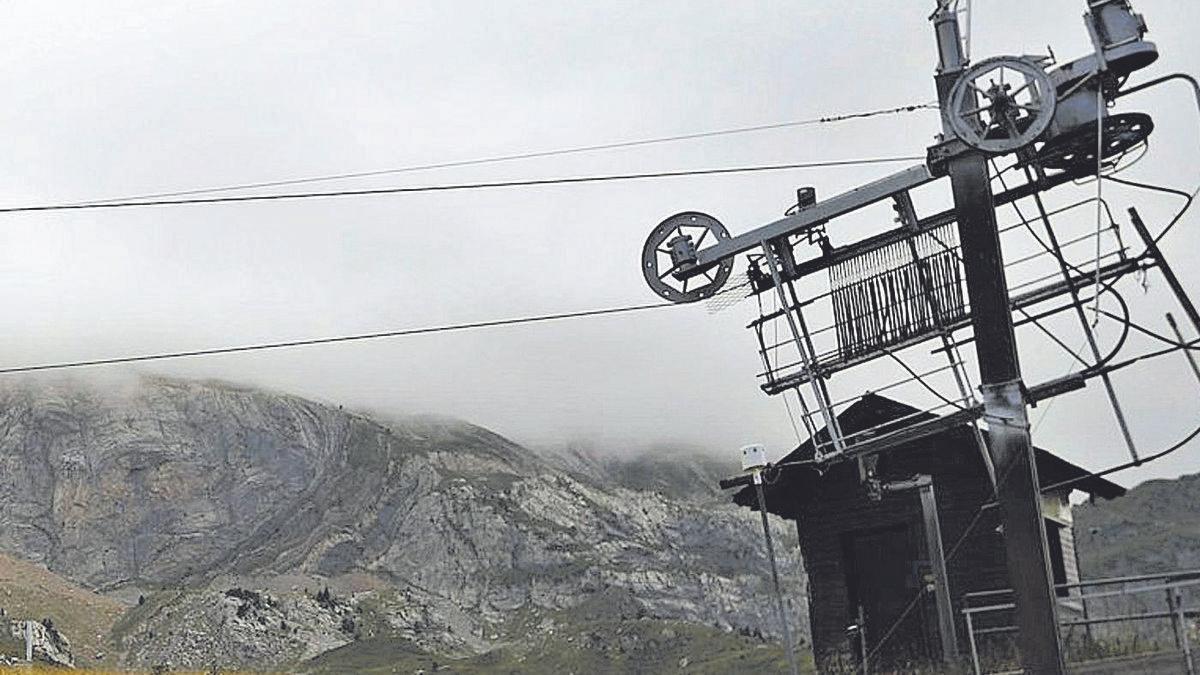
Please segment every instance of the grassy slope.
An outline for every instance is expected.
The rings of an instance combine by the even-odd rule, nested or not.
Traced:
[[[72,651],[79,666],[111,666],[116,662],[106,646],[106,637],[124,610],[123,604],[78,586],[38,565],[0,554],[0,605],[6,609],[9,619],[52,619],[55,625],[71,642]],[[105,652],[105,658],[98,661],[95,657],[100,652]],[[23,657],[23,642],[18,655]]]

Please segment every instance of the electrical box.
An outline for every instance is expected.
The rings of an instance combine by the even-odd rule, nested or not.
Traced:
[[[741,447],[742,463],[742,470],[747,471],[764,468],[768,463],[765,445],[757,444],[752,444]]]
[[[806,208],[815,204],[816,202],[816,191],[815,187],[802,187],[797,189],[796,193],[797,197],[797,208],[800,209]]]

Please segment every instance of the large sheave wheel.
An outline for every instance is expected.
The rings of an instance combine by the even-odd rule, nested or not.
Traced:
[[[969,146],[991,154],[1006,154],[1029,146],[1050,126],[1055,110],[1057,95],[1050,78],[1038,64],[1026,57],[1001,56],[984,60],[963,72],[952,88],[947,107],[943,112],[956,135]]]
[[[656,226],[644,245],[642,256],[642,272],[649,286],[659,296],[676,303],[688,303],[711,297],[727,282],[732,270],[732,261],[727,259],[701,266],[695,266],[696,252],[707,242],[730,239],[729,231],[714,217],[698,212],[684,212],[669,217]]]

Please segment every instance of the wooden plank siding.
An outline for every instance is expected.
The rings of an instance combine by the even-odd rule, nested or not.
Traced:
[[[917,492],[885,495],[879,502],[869,499],[852,464],[835,466],[820,478],[804,482],[809,489],[793,496],[798,514],[797,526],[802,555],[809,578],[810,615],[813,647],[819,659],[837,653],[848,654],[854,651],[845,629],[856,620],[857,607],[851,607],[843,542],[846,534],[896,525],[907,525],[916,537],[915,560],[925,560],[923,520]],[[920,446],[899,448],[880,459],[877,471],[884,480],[902,479],[918,473],[932,475],[947,556],[992,494],[987,474],[972,437],[966,431],[955,430],[941,436],[923,440]],[[964,593],[1008,587],[1002,539],[997,532],[998,514],[992,508],[983,514],[946,565],[961,638],[966,632],[960,612]],[[936,636],[936,620],[930,602],[928,607],[918,607],[910,621],[924,621],[923,633]],[[920,652],[922,645],[885,645],[880,655]],[[867,625],[869,645],[892,627]],[[916,593],[916,588],[900,588],[906,605]]]

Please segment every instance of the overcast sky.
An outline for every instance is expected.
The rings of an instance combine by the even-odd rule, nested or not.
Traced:
[[[8,3],[0,29],[3,143],[0,198],[7,205],[81,200],[465,159],[792,120],[933,100],[934,51],[929,2],[302,2]],[[778,217],[800,185],[814,185],[824,197],[903,168],[904,164],[636,182],[300,201],[0,216],[0,269],[6,321],[2,366],[374,331],[654,301],[638,271],[639,250],[650,229],[665,216],[690,208],[714,214],[736,234]],[[796,443],[783,403],[758,391],[755,341],[745,326],[756,310],[751,301],[714,316],[700,305],[602,318],[145,365],[140,372],[228,379],[384,412],[435,412],[460,416],[531,444],[587,441],[617,448],[682,441],[733,456],[739,444],[763,440],[777,456]],[[935,110],[911,114],[649,147],[324,184],[356,188],[922,154],[940,128]],[[1049,44],[1061,62],[1090,51],[1080,1],[977,0],[972,55],[1045,54]],[[1116,377],[1143,454],[1169,444],[1200,423],[1200,386],[1178,354]],[[1171,85],[1121,101],[1117,111],[1149,111],[1157,124],[1149,155],[1123,175],[1191,190],[1199,180],[1200,122],[1187,89]],[[1100,467],[1126,458],[1098,383],[1059,399],[1037,428],[1036,441],[1087,467]],[[1138,0],[1163,58],[1132,81],[1179,70],[1200,73],[1200,3]],[[1027,380],[1033,384],[1065,373],[1070,360],[1033,332],[1020,332]],[[1121,283],[1137,318],[1164,332],[1163,311],[1180,313],[1157,274],[1145,293],[1133,279]],[[1163,243],[1188,289],[1200,288],[1194,213]],[[1156,230],[1180,200],[1106,184],[1115,212],[1137,204]],[[1166,461],[1121,476],[1122,483],[1195,471],[1200,442]],[[834,378],[836,399],[880,386],[892,373],[885,363]],[[890,227],[884,212],[831,224],[835,244]],[[949,205],[949,185],[941,180],[922,193],[927,208]],[[1088,197],[1095,186],[1066,186],[1053,195],[1055,205]],[[1082,338],[1073,316],[1063,315],[1054,328],[1072,346]],[[1086,209],[1062,226],[1084,234],[1095,222]],[[1119,332],[1111,322],[1099,328],[1106,347]],[[1133,340],[1128,355],[1151,344]]]

